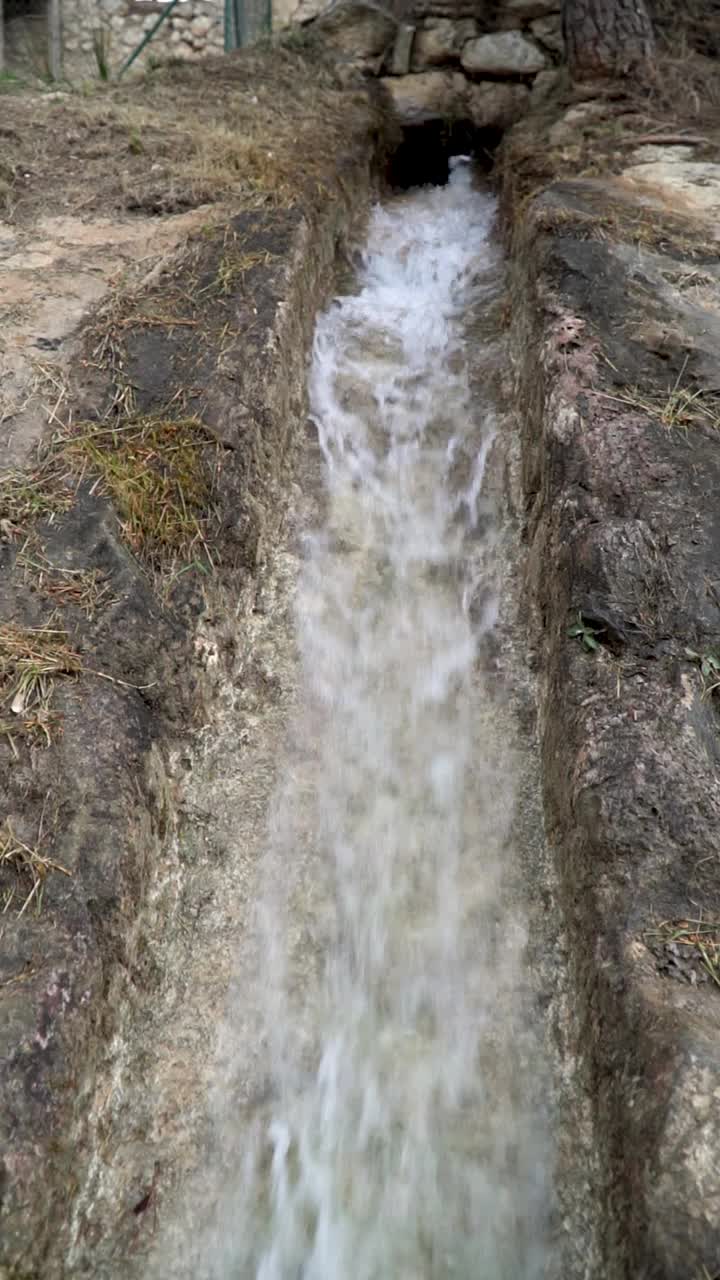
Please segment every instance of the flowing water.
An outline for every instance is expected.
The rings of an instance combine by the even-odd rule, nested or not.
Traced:
[[[475,184],[469,164],[456,162],[447,188],[427,188],[394,198],[374,212],[353,292],[337,299],[318,321],[309,390],[324,467],[323,519],[306,541],[295,609],[301,688],[271,818],[254,935],[260,986],[257,1032],[264,1087],[246,1106],[226,1074],[215,1101],[221,1157],[213,1210],[184,1245],[190,1274],[220,1280],[525,1280],[544,1275],[548,1152],[537,1114],[540,1068],[528,1035],[523,960],[525,942],[512,823],[515,800],[513,757],[503,738],[491,643],[498,610],[494,568],[498,559],[495,507],[487,484],[497,427],[491,394],[476,384],[479,358],[465,320],[497,294],[501,268],[492,236],[495,201]],[[229,1026],[248,996],[240,986]]]

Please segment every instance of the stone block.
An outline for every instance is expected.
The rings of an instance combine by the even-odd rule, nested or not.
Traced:
[[[534,74],[548,67],[549,60],[546,54],[530,39],[518,31],[504,31],[481,36],[467,42],[462,51],[461,62],[463,69],[470,74],[505,76],[522,76]]]
[[[395,37],[398,23],[388,12],[362,0],[347,0],[314,20],[313,27],[331,53],[341,58],[359,61],[385,55]]]
[[[530,23],[530,28],[533,36],[542,47],[563,58],[565,49],[560,14],[555,14],[536,19]]]
[[[381,80],[389,92],[401,123],[405,125],[418,124],[433,120],[461,117],[466,114],[465,97],[468,83],[462,75],[448,71],[428,71],[400,77],[388,77]]]
[[[561,78],[560,70],[550,69],[540,72],[534,79],[530,95],[530,105],[533,110],[547,101],[559,83]]]
[[[390,71],[391,75],[406,75],[409,71],[415,33],[414,26],[407,24],[401,24],[398,28],[392,53]]]
[[[415,71],[459,60],[461,50],[467,42],[478,35],[478,27],[474,19],[460,19],[440,18],[427,18],[423,27],[416,32],[412,53],[412,66]]]
[[[523,85],[505,83],[494,81],[469,83],[467,94],[468,117],[476,128],[496,128],[505,129],[518,121],[527,110],[530,102],[530,91]]]

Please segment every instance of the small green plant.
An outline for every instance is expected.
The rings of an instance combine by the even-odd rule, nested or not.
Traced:
[[[0,70],[0,93],[7,92],[12,92],[21,90],[24,86],[24,82],[19,76],[12,72],[5,70]]]
[[[706,695],[710,695],[720,688],[720,656],[709,653],[701,654],[687,648],[685,652],[687,657],[699,665],[703,683],[703,690]]]
[[[578,621],[568,628],[568,637],[579,640],[583,647],[589,652],[597,651],[601,646],[601,642],[596,638],[604,632],[602,628],[595,628],[585,621],[583,615],[580,611],[578,614]]]
[[[107,83],[110,79],[110,66],[109,62],[110,44],[110,33],[108,28],[95,28],[92,33],[92,42],[93,52],[100,80]]]

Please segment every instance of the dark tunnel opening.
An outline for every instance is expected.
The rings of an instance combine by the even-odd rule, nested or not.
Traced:
[[[387,179],[390,187],[397,191],[425,185],[444,185],[448,180],[452,156],[464,155],[471,157],[481,172],[489,173],[493,166],[495,153],[504,132],[499,128],[477,128],[469,121],[462,120],[453,122],[437,119],[403,127],[401,142],[388,162]]]

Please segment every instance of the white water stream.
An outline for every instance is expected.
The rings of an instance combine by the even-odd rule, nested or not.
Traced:
[[[218,1105],[224,1148],[232,1153],[213,1217],[189,1244],[195,1277],[237,1280],[533,1280],[545,1270],[546,1148],[532,1110],[539,1064],[528,1059],[522,977],[523,921],[513,882],[513,765],[496,729],[491,678],[477,653],[498,614],[492,583],[494,517],[482,483],[495,431],[492,403],[471,387],[465,320],[497,286],[499,266],[491,235],[495,201],[475,186],[469,165],[458,163],[447,187],[423,189],[394,199],[373,214],[354,294],[337,299],[317,324],[309,397],[325,462],[325,524],[308,539],[296,606],[302,684],[296,721],[272,816],[257,926],[263,972],[261,1021],[267,1088],[249,1123],[227,1093]]]

